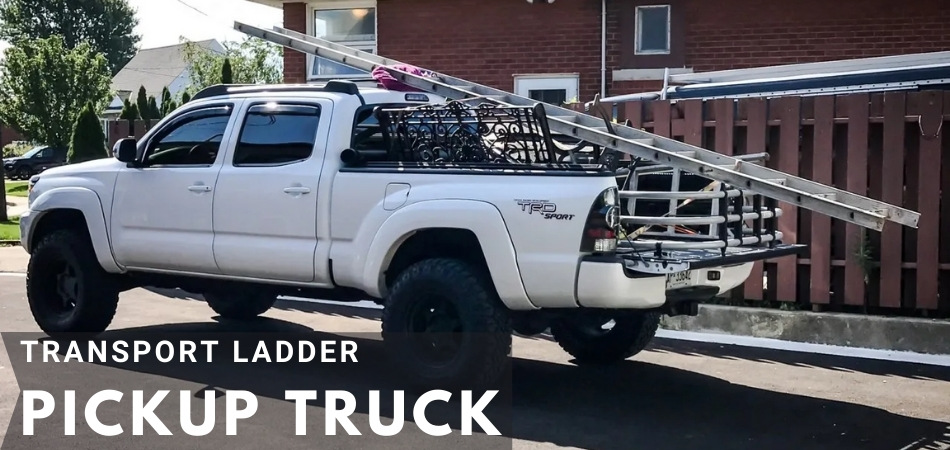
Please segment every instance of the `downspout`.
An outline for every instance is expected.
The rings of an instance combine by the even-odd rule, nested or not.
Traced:
[[[606,97],[606,70],[607,72],[606,63],[607,39],[607,13],[606,0],[602,0],[602,22],[601,55],[601,90],[600,94],[601,98]]]

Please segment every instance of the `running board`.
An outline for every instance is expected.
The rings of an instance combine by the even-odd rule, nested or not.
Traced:
[[[550,104],[544,104],[550,129],[580,140],[693,173],[746,190],[870,229],[880,231],[888,221],[916,228],[919,220],[919,213],[759,165],[620,124],[612,124],[613,134],[604,125],[603,119]],[[401,82],[409,86],[453,100],[481,99],[510,107],[533,107],[538,101],[497,89],[441,74],[421,76],[393,68],[404,63],[297,32],[278,27],[270,31],[235,21],[235,30],[308,54],[321,57],[369,72],[381,67]]]

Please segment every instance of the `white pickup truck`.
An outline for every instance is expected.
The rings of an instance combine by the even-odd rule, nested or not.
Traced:
[[[157,124],[141,140],[121,139],[114,147],[115,157],[50,169],[30,179],[29,211],[20,218],[22,246],[31,254],[27,282],[28,301],[37,324],[48,334],[103,331],[111,324],[121,292],[140,286],[172,287],[203,295],[212,309],[223,318],[250,319],[270,309],[281,294],[333,300],[374,300],[384,306],[383,337],[412,333],[442,337],[413,348],[410,340],[388,340],[409,374],[425,381],[452,383],[493,379],[506,367],[513,332],[529,335],[550,331],[556,341],[580,363],[621,361],[643,349],[654,335],[661,314],[693,314],[696,303],[731,290],[748,278],[752,261],[795,251],[796,245],[691,252],[637,250],[618,219],[623,210],[616,172],[602,165],[554,162],[550,156],[565,145],[554,143],[544,127],[543,108],[510,109],[464,108],[432,94],[397,92],[340,80],[320,86],[216,86],[205,90]],[[471,333],[495,336],[488,340],[458,339]],[[519,120],[529,127],[511,128]]]

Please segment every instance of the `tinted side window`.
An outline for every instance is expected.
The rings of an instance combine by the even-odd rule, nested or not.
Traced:
[[[160,132],[150,144],[146,157],[148,165],[212,165],[216,159],[230,116],[231,108],[221,107],[187,113],[179,120],[171,124]]]
[[[256,105],[250,108],[244,122],[234,154],[233,166],[282,165],[306,160],[312,155],[320,116],[320,107],[313,105],[270,104]]]

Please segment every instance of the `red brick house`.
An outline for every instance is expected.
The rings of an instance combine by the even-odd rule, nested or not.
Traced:
[[[316,0],[310,1],[252,0],[284,9],[285,28],[316,35],[420,66],[547,101],[576,98],[588,101],[597,91],[609,96],[659,88],[664,67],[678,73],[950,50],[950,11],[941,0],[896,1],[890,0],[802,0],[791,2],[752,0]],[[285,82],[306,82],[353,72],[330,61],[317,60],[295,51],[285,51]]]

